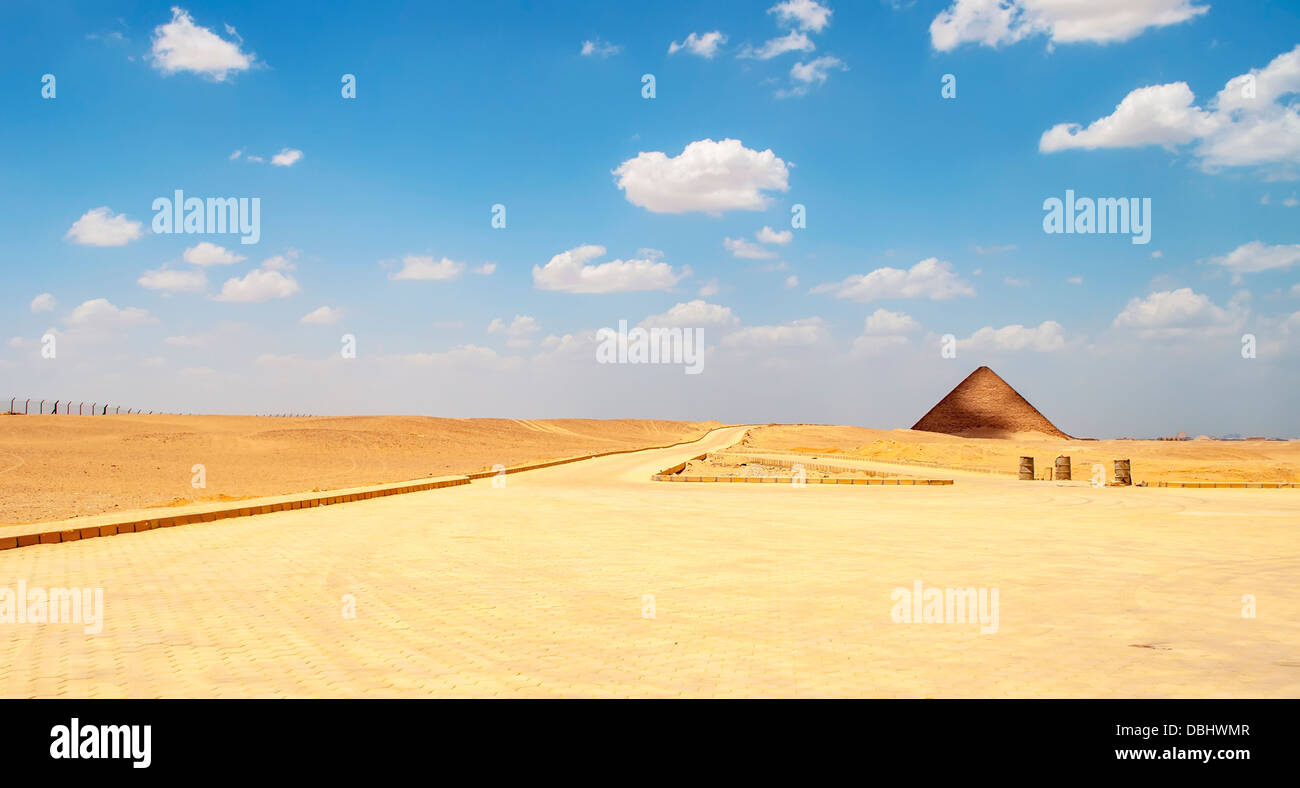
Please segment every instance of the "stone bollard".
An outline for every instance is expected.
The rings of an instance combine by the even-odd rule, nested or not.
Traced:
[[[1054,477],[1058,480],[1072,480],[1071,457],[1062,455],[1057,457],[1055,461],[1055,470]]]
[[[1019,480],[1035,480],[1034,465],[1034,458],[1030,456],[1020,456]]]
[[[1131,486],[1132,484],[1130,465],[1130,459],[1114,459],[1114,483],[1119,486]]]

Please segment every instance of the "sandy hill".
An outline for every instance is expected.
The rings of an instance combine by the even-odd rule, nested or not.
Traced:
[[[1060,438],[1069,438],[999,376],[987,366],[981,366],[969,375],[915,424],[911,429],[971,437],[1007,437],[1021,433],[1037,433]]]

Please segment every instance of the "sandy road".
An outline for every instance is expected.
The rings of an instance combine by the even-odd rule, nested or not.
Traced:
[[[868,487],[651,483],[650,472],[738,440],[741,428],[717,430],[697,444],[604,458],[509,476],[503,489],[483,480],[468,486],[0,553],[0,586],[103,588],[105,627],[95,636],[72,624],[0,624],[0,694],[7,696],[1091,696],[1300,696],[1299,493],[1287,490],[1094,489],[1080,485],[963,477],[952,487]],[[903,624],[891,622],[892,592],[917,580],[927,587],[985,587],[999,590],[998,630],[985,635],[973,624]],[[1243,595],[1254,595],[1257,615],[1243,618]]]

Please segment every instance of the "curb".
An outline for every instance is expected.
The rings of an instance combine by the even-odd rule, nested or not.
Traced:
[[[750,476],[678,476],[691,461],[705,459],[709,452],[692,458],[687,461],[663,470],[651,476],[651,481],[670,482],[738,483],[796,483],[794,477]],[[953,485],[955,480],[874,476],[870,478],[810,479],[800,480],[805,484],[844,484],[901,486],[920,485]],[[749,454],[738,452],[720,452],[728,456],[740,456],[760,460],[783,467],[792,467],[797,464],[811,469],[832,472],[861,472],[869,474],[878,473],[862,468],[813,462],[797,463],[764,458],[762,454]]]
[[[953,485],[955,480],[946,479],[844,478],[836,479],[813,478],[802,480],[802,484],[904,486]],[[720,476],[685,476],[662,474],[656,474],[650,478],[654,481],[679,482],[727,483],[782,483],[793,484],[796,480],[792,477]]]
[[[295,497],[283,496],[264,496],[264,498],[282,498],[272,503],[235,505],[179,515],[137,519],[99,525],[58,529],[0,537],[0,551],[41,544],[54,544],[190,524],[358,501],[374,498],[470,484],[474,480],[550,467],[602,457],[643,451],[665,449],[697,442],[707,438],[713,431],[739,425],[722,425],[708,431],[696,439],[664,445],[614,450],[593,454],[510,467],[499,471],[492,470],[411,482],[395,482],[357,490],[353,492],[315,493]],[[41,525],[35,522],[26,527]]]
[[[1300,483],[1294,482],[1170,482],[1163,481],[1153,483],[1152,486],[1166,488],[1199,488],[1203,489],[1216,488],[1244,488],[1259,489],[1300,488]]]

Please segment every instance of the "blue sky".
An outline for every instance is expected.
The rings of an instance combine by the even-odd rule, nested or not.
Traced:
[[[1300,436],[1294,394],[1300,381],[1300,180],[1300,3],[1196,0],[1104,0],[1081,10],[1059,0],[766,3],[275,4],[53,3],[8,5],[0,14],[5,33],[0,224],[6,243],[0,376],[14,395],[120,401],[124,406],[202,412],[416,413],[454,416],[711,418],[907,426],[974,367],[989,363],[1067,432],[1105,436],[1195,433]],[[597,365],[592,332],[622,320],[704,328],[709,352],[704,374],[687,377],[680,368]],[[151,233],[152,203],[179,188],[188,196],[260,198],[260,242],[243,246],[236,235]],[[1043,200],[1076,195],[1151,199],[1151,243],[1133,244],[1129,235],[1045,234]],[[613,261],[583,293],[549,264],[572,273]],[[186,261],[199,243],[221,246],[235,263]],[[342,334],[356,337],[357,358],[340,358]],[[341,75],[356,75],[356,98],[341,96]],[[791,228],[793,205],[806,206],[807,227]],[[957,339],[956,359],[940,356],[944,334]],[[1256,358],[1241,357],[1245,333],[1256,336]],[[494,204],[505,205],[506,227],[491,227]],[[946,73],[956,78],[956,98],[940,95]],[[643,98],[642,75],[654,75],[655,98]],[[55,358],[41,357],[46,334],[57,339]],[[43,98],[43,75],[54,75],[55,96]],[[605,252],[564,256],[592,244]]]

